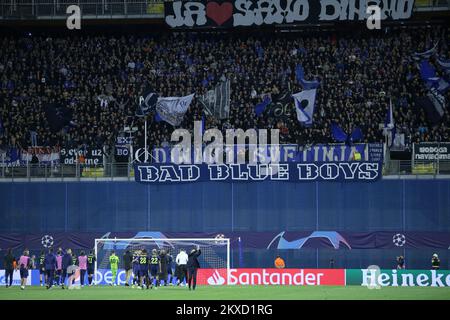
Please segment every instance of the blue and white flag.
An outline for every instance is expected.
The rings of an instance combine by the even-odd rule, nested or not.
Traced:
[[[316,80],[309,81],[304,79],[304,70],[303,68],[299,63],[296,67],[296,72],[295,70],[297,80],[304,90],[309,90],[318,88],[320,84],[320,82]]]
[[[437,83],[436,88],[439,92],[443,94],[444,93],[450,89],[450,83],[446,80],[443,78],[439,78],[439,79]]]
[[[201,133],[203,137],[204,132],[206,131],[206,127],[205,116],[206,115],[202,114],[201,127]]]
[[[436,61],[440,68],[443,74],[443,77],[439,79],[437,90],[441,93],[445,93],[446,91],[450,89],[450,60],[445,60],[438,58],[437,57]]]
[[[320,84],[318,80],[308,81],[303,79],[303,80],[300,81],[300,83],[303,89],[306,90],[314,89],[318,88]]]
[[[450,83],[445,78],[439,77],[437,75],[435,68],[430,64],[428,60],[422,60],[419,65],[419,69],[421,77],[428,89],[435,88],[441,93],[445,93],[446,91],[450,89]],[[445,68],[442,68],[444,72],[445,72]],[[441,64],[438,62],[439,66]]]
[[[428,59],[436,53],[437,49],[438,42],[436,42],[434,46],[430,49],[420,53],[417,52],[413,54],[413,57],[415,60]]]
[[[163,121],[163,120],[156,111],[155,113],[154,120],[155,122],[159,122]]]
[[[390,99],[390,105],[386,115],[384,128],[390,130],[394,128],[395,126],[393,114],[392,102]]]
[[[395,139],[396,133],[395,120],[394,122],[393,111],[392,102],[390,99],[390,103],[389,108],[386,115],[385,122],[384,126],[388,142],[388,147],[392,147],[393,144]]]
[[[139,98],[138,106],[135,115],[138,117],[144,117],[150,113],[155,107],[157,103],[158,99],[158,95],[150,90],[145,90]]]
[[[440,124],[441,121],[444,115],[445,111],[446,104],[445,97],[441,94],[434,88],[430,89],[427,94],[427,95],[423,97],[416,97],[415,101],[416,105],[417,105],[423,108],[426,116],[429,122],[434,126]]]
[[[297,116],[298,121],[306,125],[311,125],[313,121],[313,116],[314,112],[315,104],[317,89],[313,89],[309,90],[305,90],[291,96],[294,98]]]
[[[424,59],[419,64],[419,71],[422,79],[428,87],[431,87],[433,83],[439,79],[436,75],[436,71],[434,67],[432,66],[428,60]]]
[[[439,65],[444,72],[445,73],[448,75],[450,75],[450,60],[445,60],[437,58],[436,60]]]
[[[181,97],[163,97],[158,99],[156,106],[156,111],[158,115],[162,120],[167,122],[173,126],[179,126],[181,123],[185,114],[191,103],[195,94],[192,94],[187,96]]]

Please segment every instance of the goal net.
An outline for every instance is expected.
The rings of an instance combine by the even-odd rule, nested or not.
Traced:
[[[213,270],[217,273],[218,269],[224,278],[228,279],[230,264],[230,239],[226,238],[181,238],[177,239],[165,238],[158,239],[150,238],[138,238],[122,239],[115,238],[111,239],[95,239],[95,254],[96,258],[95,267],[95,284],[107,284],[104,274],[110,269],[109,257],[113,251],[119,258],[119,272],[118,276],[119,280],[123,282],[123,257],[128,249],[132,254],[146,249],[148,255],[151,256],[153,248],[159,253],[162,249],[174,259],[169,267],[175,276],[176,257],[182,249],[188,254],[198,246],[201,251],[201,255],[198,258],[201,270]]]

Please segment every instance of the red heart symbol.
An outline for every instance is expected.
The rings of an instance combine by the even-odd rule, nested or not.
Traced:
[[[219,5],[218,3],[214,2],[208,2],[206,8],[206,15],[211,19],[219,26],[221,25],[228,20],[229,20],[232,15],[233,7],[231,3],[227,2],[225,2]]]

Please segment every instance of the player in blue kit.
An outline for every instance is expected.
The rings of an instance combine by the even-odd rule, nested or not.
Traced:
[[[53,250],[51,247],[48,251],[47,255],[45,255],[44,262],[45,269],[47,282],[46,287],[47,289],[51,289],[53,287],[54,277],[57,265],[56,257],[53,252]]]
[[[143,249],[140,255],[139,256],[139,271],[140,285],[144,290],[144,284],[147,283],[147,288],[149,287],[148,274],[149,261],[146,249]]]
[[[161,281],[164,281],[164,286],[167,286],[168,280],[168,258],[165,249],[161,249],[159,255],[159,272],[157,282],[157,287],[161,286]]]
[[[168,281],[167,281],[169,285],[172,285],[173,277],[173,271],[172,267],[173,263],[173,259],[172,255],[168,252],[166,255],[167,259],[167,265]]]
[[[160,261],[158,253],[156,249],[152,249],[152,254],[150,258],[150,282],[152,287],[153,285],[154,280],[158,281],[158,275],[160,267],[159,261]]]
[[[133,254],[132,266],[133,272],[133,277],[132,288],[134,288],[137,286],[139,287],[140,272],[139,261],[139,257],[141,253],[141,251],[139,250],[135,250]]]
[[[93,284],[95,269],[96,256],[94,254],[92,250],[91,250],[88,255],[87,258],[87,266],[88,282],[89,286],[92,286]]]
[[[38,266],[39,264],[40,282],[40,286],[44,286],[47,282],[47,278],[45,268],[45,262],[44,264],[45,256],[45,252],[43,249],[40,253],[39,257],[39,261]]]

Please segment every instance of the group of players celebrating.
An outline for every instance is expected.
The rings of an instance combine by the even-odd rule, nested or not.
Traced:
[[[40,274],[40,285],[45,286],[49,289],[56,285],[61,285],[62,289],[65,289],[66,285],[70,288],[75,281],[76,270],[80,270],[80,281],[81,285],[85,284],[86,273],[88,276],[88,284],[92,286],[94,277],[96,257],[91,250],[88,255],[82,250],[78,256],[70,249],[64,250],[60,248],[54,253],[52,247],[46,251],[42,251],[35,262],[34,256],[30,257],[29,249],[25,249],[18,260],[12,254],[12,250],[8,249],[7,253],[4,258],[5,272],[5,279],[6,287],[12,287],[13,274],[14,270],[20,270],[21,286],[21,290],[25,289],[30,270],[38,267]]]
[[[149,253],[145,248],[132,251],[127,250],[123,257],[123,264],[126,274],[125,286],[130,286],[131,277],[133,274],[132,285],[133,288],[145,289],[151,289],[162,285],[166,286],[170,284],[183,285],[186,279],[191,289],[191,282],[195,290],[197,270],[199,266],[197,258],[201,252],[198,246],[188,254],[181,248],[175,260],[176,264],[175,275],[173,275],[172,267],[173,263],[173,258],[171,254],[164,249],[159,250],[154,249]],[[110,265],[112,276],[112,281],[111,285],[117,285],[117,274],[119,267],[120,259],[113,250],[109,258]]]
[[[40,281],[41,286],[46,285],[47,289],[49,289],[54,285],[61,285],[62,289],[66,289],[66,278],[69,289],[75,282],[75,273],[78,268],[79,271],[81,287],[85,285],[86,274],[88,277],[88,285],[92,286],[94,275],[96,258],[92,250],[87,254],[82,250],[79,255],[78,255],[70,249],[66,249],[65,252],[60,247],[55,255],[50,247],[47,253],[41,252],[39,259]]]
[[[78,256],[70,249],[64,250],[60,247],[55,254],[51,247],[46,251],[42,251],[35,262],[34,257],[30,257],[30,252],[26,248],[19,259],[15,259],[10,248],[4,259],[5,263],[5,281],[7,287],[11,287],[14,270],[20,270],[21,289],[25,289],[30,269],[38,268],[40,273],[40,285],[49,289],[56,285],[63,289],[67,288],[72,289],[79,270],[80,286],[86,285],[86,274],[89,286],[96,284],[94,280],[96,257],[92,250],[87,254],[82,250]],[[133,253],[128,249],[123,256],[123,264],[126,274],[125,286],[130,286],[131,275],[133,276],[132,283],[133,288],[151,288],[160,286],[163,282],[164,286],[172,284],[182,285],[186,283],[195,290],[196,285],[197,271],[200,265],[197,259],[201,252],[199,246],[187,254],[184,249],[180,250],[175,260],[176,264],[175,278],[172,274],[173,257],[164,249],[159,250],[153,249],[149,254],[145,248],[136,250]],[[120,259],[113,250],[108,258],[111,269],[112,279],[111,285],[117,285],[117,276],[119,268]]]

